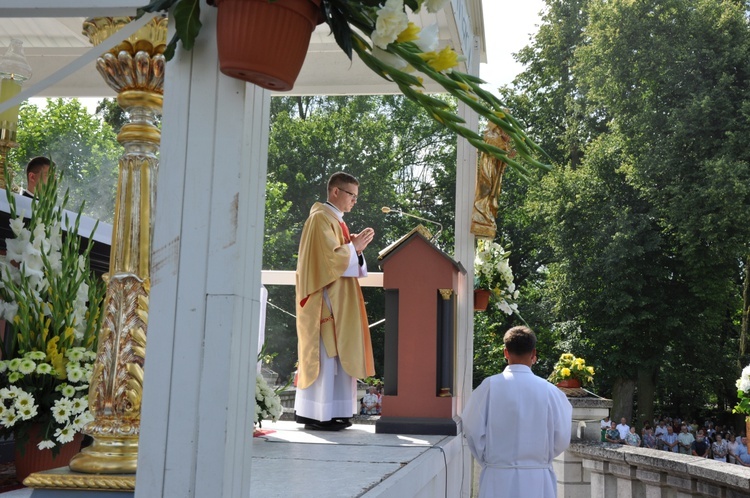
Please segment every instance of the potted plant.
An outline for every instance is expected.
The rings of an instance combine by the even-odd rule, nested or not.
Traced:
[[[449,0],[319,0],[318,19],[328,25],[339,47],[351,59],[354,52],[374,72],[385,79],[394,82],[405,96],[420,105],[438,122],[466,139],[480,151],[497,158],[512,167],[525,178],[530,177],[525,165],[550,170],[549,166],[538,161],[532,156],[545,153],[524,132],[519,122],[508,113],[505,105],[494,95],[481,88],[482,80],[475,76],[460,72],[456,69],[462,57],[449,46],[439,47],[437,24],[422,29],[409,21],[408,12],[417,12],[424,8],[431,13],[437,13],[449,4]],[[200,13],[201,0],[152,0],[149,4],[138,10],[138,15],[166,11],[174,18],[175,34],[168,44],[164,54],[167,60],[172,59],[179,41],[185,50],[191,50],[195,44],[201,28]],[[487,143],[476,131],[463,126],[464,121],[453,112],[450,104],[433,95],[424,94],[424,76],[434,81],[454,97],[507,133],[513,141],[517,157],[513,157],[507,151]],[[258,13],[243,21],[235,16],[224,16],[220,11],[229,4],[229,0],[215,1],[220,12],[216,20],[226,17],[235,25],[242,36],[249,36],[248,32],[270,21]],[[288,1],[309,12],[310,0],[230,0],[234,2],[270,3],[274,8],[263,9],[266,15],[272,10],[288,8]],[[280,29],[270,36],[271,45],[280,46],[291,35]],[[307,21],[298,23],[296,29],[305,31],[305,52],[311,31],[309,17]],[[280,62],[288,57],[290,53],[274,48],[273,62]],[[264,54],[257,46],[233,40],[230,45],[246,45],[249,50]],[[222,37],[229,28],[217,24],[217,36]],[[250,80],[263,86],[263,78],[254,78]]]
[[[518,307],[515,301],[518,297],[519,293],[515,286],[513,273],[509,263],[510,252],[497,243],[484,239],[478,239],[474,265],[475,285],[475,310],[482,311],[491,303],[506,314],[518,314]]]
[[[559,387],[568,388],[576,388],[585,387],[593,384],[595,372],[593,366],[587,366],[583,358],[577,357],[570,353],[563,353],[555,365],[552,372],[548,378],[549,381],[555,384]]]
[[[740,378],[738,378],[736,382],[738,402],[733,409],[733,413],[743,414],[745,416],[746,428],[746,434],[748,434],[748,450],[750,453],[750,365],[747,365],[742,371]]]
[[[37,189],[37,195],[32,202],[31,218],[26,220],[23,213],[17,213],[14,195],[7,189],[6,194],[10,210],[10,225],[13,236],[6,239],[6,254],[0,256],[0,315],[7,325],[2,340],[2,360],[0,364],[0,434],[14,436],[16,447],[16,469],[19,480],[34,471],[66,465],[71,457],[79,451],[82,438],[80,431],[93,418],[88,411],[88,384],[92,373],[98,331],[102,317],[101,306],[105,289],[103,282],[92,274],[87,260],[93,241],[81,252],[81,240],[77,235],[80,212],[74,222],[68,221],[67,235],[63,236],[62,229],[67,192],[59,209],[55,205],[59,178],[52,173],[48,182]]]

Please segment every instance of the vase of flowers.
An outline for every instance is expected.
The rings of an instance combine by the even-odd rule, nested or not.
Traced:
[[[733,413],[743,414],[745,416],[746,428],[746,434],[750,435],[750,364],[743,369],[743,370],[736,382],[738,402],[733,409]],[[748,450],[750,453],[750,437],[748,437]]]
[[[513,273],[509,263],[510,252],[500,245],[490,240],[480,239],[477,245],[476,255],[474,263],[475,289],[489,291],[489,302],[508,315],[518,313],[518,307],[515,301],[518,297],[519,293],[515,286]],[[477,309],[476,302],[476,293],[475,296],[475,309]]]
[[[3,358],[0,362],[0,435],[14,435],[17,451],[20,456],[36,451],[46,452],[53,457],[59,454],[62,446],[77,440],[80,448],[81,436],[75,436],[93,418],[89,412],[87,392],[95,357],[96,339],[102,316],[101,307],[105,286],[90,270],[88,260],[92,238],[84,249],[77,234],[81,213],[73,220],[67,219],[63,210],[67,202],[67,193],[58,209],[55,204],[59,178],[52,174],[48,182],[37,189],[37,197],[33,198],[31,217],[27,219],[16,211],[14,195],[8,190],[6,194],[10,210],[12,236],[6,239],[6,254],[0,257],[0,315],[8,325],[1,344]],[[30,439],[39,439],[33,447],[27,449],[26,444]],[[62,229],[66,224],[68,233],[63,237]],[[54,465],[68,464],[55,459]],[[22,472],[41,470],[28,468]]]
[[[585,387],[593,384],[595,372],[593,366],[587,366],[585,360],[570,353],[563,353],[554,366],[552,372],[548,378],[549,381],[555,384],[559,387],[568,388],[576,388]]]
[[[254,423],[260,428],[263,420],[268,420],[277,421],[281,415],[283,411],[279,394],[284,389],[276,390],[271,388],[261,374],[256,374],[256,387],[255,396],[256,402],[254,419]]]

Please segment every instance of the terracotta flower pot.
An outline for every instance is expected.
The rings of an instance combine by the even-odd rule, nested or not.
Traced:
[[[264,88],[280,91],[292,89],[306,56],[312,32],[321,19],[320,0],[217,0],[213,1],[218,8],[217,27],[218,52],[221,72],[231,77],[251,82]]]
[[[488,307],[490,295],[490,291],[485,289],[476,289],[474,292],[474,311],[485,311]]]
[[[565,379],[567,380],[562,380],[556,383],[557,388],[558,387],[567,388],[579,388],[581,387],[581,383],[579,379]]]
[[[72,441],[61,446],[58,454],[54,458],[50,449],[39,450],[37,444],[42,440],[41,425],[34,425],[29,428],[29,437],[27,441],[22,444],[16,441],[15,452],[15,457],[16,479],[21,482],[32,473],[67,466],[74,455],[80,452],[83,435],[80,433],[76,433]]]

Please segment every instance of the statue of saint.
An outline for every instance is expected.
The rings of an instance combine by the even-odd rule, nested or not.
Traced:
[[[496,220],[498,209],[498,199],[501,191],[502,177],[508,164],[485,153],[481,153],[477,165],[477,175],[475,195],[470,231],[476,236],[481,238],[494,239],[497,231]],[[490,122],[484,134],[484,139],[487,143],[506,151],[511,159],[516,156],[516,152],[512,147],[510,136],[495,124]]]

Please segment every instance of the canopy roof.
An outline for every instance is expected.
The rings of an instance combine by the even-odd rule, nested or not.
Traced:
[[[91,12],[90,16],[132,15],[136,9],[123,4],[141,5],[147,0],[25,0],[22,7],[3,7],[0,1],[0,52],[9,45],[11,37],[22,40],[26,56],[34,75],[25,85],[34,84],[68,65],[93,47],[82,31],[83,12]],[[313,35],[307,57],[292,94],[375,94],[398,93],[397,87],[374,74],[355,56],[351,63],[336,44],[326,24],[318,26]],[[467,53],[466,44],[475,42],[475,36],[480,46],[480,60],[485,61],[484,35],[481,0],[453,0],[451,6],[438,14],[430,14],[423,10],[411,20],[422,27],[438,23],[441,46],[449,44],[460,53]],[[115,97],[115,92],[105,85],[93,63],[38,93],[37,97]],[[427,90],[440,91],[436,85]]]

